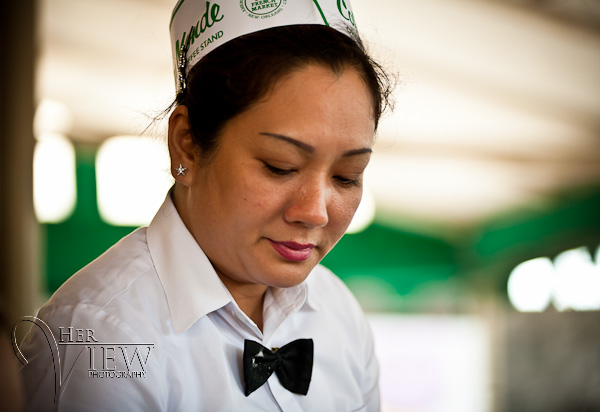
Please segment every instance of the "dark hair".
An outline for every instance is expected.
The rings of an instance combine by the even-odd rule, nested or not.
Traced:
[[[319,64],[331,69],[333,73],[340,74],[347,68],[353,68],[362,77],[371,93],[373,101],[373,113],[376,127],[383,110],[388,106],[391,87],[388,77],[381,67],[366,54],[360,40],[355,40],[329,27],[316,25],[297,25],[273,28],[239,37],[224,44],[203,57],[190,71],[187,78],[187,90],[178,94],[175,105],[187,105],[193,139],[202,154],[209,156],[217,146],[219,133],[228,121],[248,109],[266,95],[274,84],[284,76],[309,64]]]

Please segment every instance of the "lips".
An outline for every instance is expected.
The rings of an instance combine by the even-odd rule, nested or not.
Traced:
[[[268,239],[273,247],[284,259],[298,262],[306,260],[309,258],[315,246],[316,245],[310,244],[302,244],[294,242],[279,242]]]

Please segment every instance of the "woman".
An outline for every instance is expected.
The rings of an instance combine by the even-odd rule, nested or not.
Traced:
[[[31,410],[51,409],[56,402],[60,410],[354,411],[379,409],[378,372],[371,333],[360,307],[341,281],[318,263],[343,235],[361,199],[363,173],[370,156],[373,138],[387,92],[379,71],[355,40],[351,10],[338,1],[248,2],[225,4],[189,0],[176,4],[171,25],[179,91],[169,122],[168,142],[175,184],[149,227],[136,230],[66,282],[41,310],[22,350],[29,363],[23,368]],[[42,331],[47,323],[59,345],[61,375],[55,386],[51,353]]]

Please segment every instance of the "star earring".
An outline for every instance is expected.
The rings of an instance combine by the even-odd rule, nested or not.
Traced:
[[[177,176],[181,175],[185,176],[185,172],[187,169],[188,168],[184,168],[181,163],[180,163],[179,167],[173,170],[177,171]]]

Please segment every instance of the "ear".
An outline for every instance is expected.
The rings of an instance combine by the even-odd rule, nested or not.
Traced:
[[[168,145],[171,162],[171,173],[176,181],[189,187],[192,182],[193,173],[197,158],[197,152],[194,145],[189,125],[188,108],[183,105],[179,105],[174,110],[169,119],[168,140]],[[180,169],[180,164],[184,170]]]

